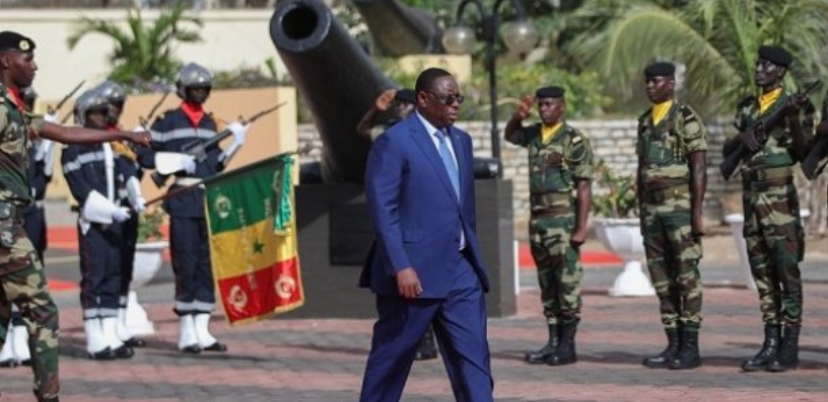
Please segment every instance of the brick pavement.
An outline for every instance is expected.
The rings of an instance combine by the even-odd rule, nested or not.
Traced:
[[[536,290],[523,291],[519,297],[519,315],[489,320],[496,398],[500,401],[578,401],[747,400],[828,400],[828,312],[820,307],[828,305],[828,283],[810,281],[806,286],[805,325],[802,338],[801,369],[788,374],[739,373],[740,360],[754,353],[761,343],[761,327],[755,293],[745,289],[711,288],[705,292],[705,317],[701,339],[704,366],[699,370],[680,372],[644,369],[639,363],[644,356],[660,351],[665,340],[659,325],[655,298],[611,298],[593,288],[585,294],[583,320],[578,336],[579,364],[556,368],[524,365],[522,352],[540,345],[546,336]],[[62,308],[61,354],[62,400],[98,402],[113,401],[229,401],[252,400],[275,401],[356,401],[369,343],[372,321],[334,319],[274,320],[234,329],[219,321],[213,329],[232,349],[227,355],[205,354],[197,356],[180,355],[176,350],[176,320],[167,302],[147,305],[159,331],[148,339],[150,347],[138,351],[131,361],[96,362],[85,359],[80,309],[67,301],[76,296],[72,291],[57,295]],[[403,401],[448,401],[453,399],[441,362],[416,362]],[[7,401],[30,401],[31,372],[26,368],[0,369],[0,387]]]

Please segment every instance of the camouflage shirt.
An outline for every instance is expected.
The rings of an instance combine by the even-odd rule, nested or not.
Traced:
[[[27,178],[28,161],[27,148],[29,144],[29,130],[39,133],[42,129],[44,122],[42,117],[34,117],[18,109],[10,97],[5,87],[0,84],[0,201],[10,201],[21,206],[26,206],[32,203],[32,197]]]
[[[792,136],[786,122],[783,118],[779,123],[771,127],[765,127],[767,138],[763,148],[759,151],[746,157],[743,163],[750,168],[768,168],[792,166],[797,162],[793,152],[793,143]],[[791,94],[784,88],[782,94],[764,113],[760,115],[758,98],[754,96],[745,97],[739,104],[735,118],[734,125],[738,131],[735,135],[752,127],[785,106]],[[803,132],[808,136],[813,130],[815,123],[814,116],[815,110],[813,105],[809,102],[804,108],[804,116],[802,120]]]
[[[648,109],[644,114],[639,117],[638,128],[638,140],[636,148],[644,185],[659,188],[690,183],[689,155],[694,152],[707,150],[706,129],[696,113],[688,106],[676,100],[665,117],[658,125],[653,125],[652,118],[652,109]]]
[[[542,125],[539,123],[519,130],[507,141],[528,149],[528,153],[530,173],[530,193],[534,195],[552,193],[567,193],[573,191],[575,179],[591,180],[593,172],[593,154],[589,139],[578,130],[565,123],[548,143],[544,143],[541,134]]]

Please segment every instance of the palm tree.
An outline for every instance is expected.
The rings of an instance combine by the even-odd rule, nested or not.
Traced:
[[[828,44],[828,2],[820,0],[701,0],[686,2],[673,2],[670,8],[663,7],[665,1],[643,1],[621,2],[606,0],[588,0],[575,14],[594,20],[596,15],[603,16],[606,22],[601,30],[579,42],[575,52],[607,79],[607,87],[619,100],[618,104],[624,104],[641,92],[641,72],[645,64],[655,60],[670,60],[686,67],[685,97],[699,108],[707,111],[731,110],[739,98],[754,92],[753,76],[757,50],[761,44],[778,44],[788,49],[795,56],[795,62],[787,79],[789,86],[824,75],[826,71],[825,55]]]
[[[203,24],[200,18],[186,14],[186,8],[181,2],[161,12],[157,19],[151,24],[145,23],[140,10],[128,11],[126,22],[129,28],[125,31],[119,24],[103,20],[84,17],[79,21],[74,32],[67,40],[67,44],[72,50],[86,34],[98,33],[107,36],[116,44],[110,56],[110,62],[113,68],[109,78],[122,83],[131,83],[135,81],[171,80],[182,63],[173,55],[173,43],[178,42],[187,43],[201,41],[198,30],[185,30],[178,27],[183,23],[190,23],[200,28]]]

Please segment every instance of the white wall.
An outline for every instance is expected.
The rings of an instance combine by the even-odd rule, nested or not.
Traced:
[[[113,21],[121,21],[125,28],[126,10],[3,10],[0,14],[0,30],[17,31],[32,38],[37,46],[35,53],[39,69],[34,88],[43,98],[59,99],[84,78],[88,81],[86,88],[106,78],[106,74],[110,69],[108,56],[112,51],[112,41],[103,35],[91,34],[82,39],[71,52],[66,45],[66,40],[72,33],[77,21],[83,16]],[[277,69],[280,75],[286,72],[269,37],[269,22],[272,10],[208,10],[198,14],[204,22],[200,31],[203,42],[176,45],[178,58],[184,62],[195,61],[215,71],[234,69],[243,66],[264,68],[264,61],[270,57],[277,61]],[[143,10],[143,16],[147,21],[157,18],[158,10]],[[181,26],[192,28],[190,23]]]

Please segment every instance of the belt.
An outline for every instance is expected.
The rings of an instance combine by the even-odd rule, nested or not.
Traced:
[[[784,179],[793,177],[793,169],[789,166],[783,166],[785,167],[767,168],[764,169],[760,168],[741,171],[743,179],[749,180],[750,182],[763,181],[767,181],[773,179]]]
[[[191,186],[200,184],[204,181],[202,179],[193,177],[176,177],[174,184],[180,186]]]
[[[642,195],[645,202],[651,204],[662,204],[671,199],[677,199],[690,193],[689,184],[682,184],[680,185],[672,186],[656,190],[645,190]]]
[[[534,194],[530,195],[530,201],[532,205],[545,206],[543,205],[549,206],[559,204],[569,204],[572,198],[571,192],[549,192],[551,193],[538,194]]]
[[[558,216],[566,214],[572,212],[571,208],[567,206],[550,206],[552,207],[539,208],[531,211],[532,218],[546,217],[551,216]]]

